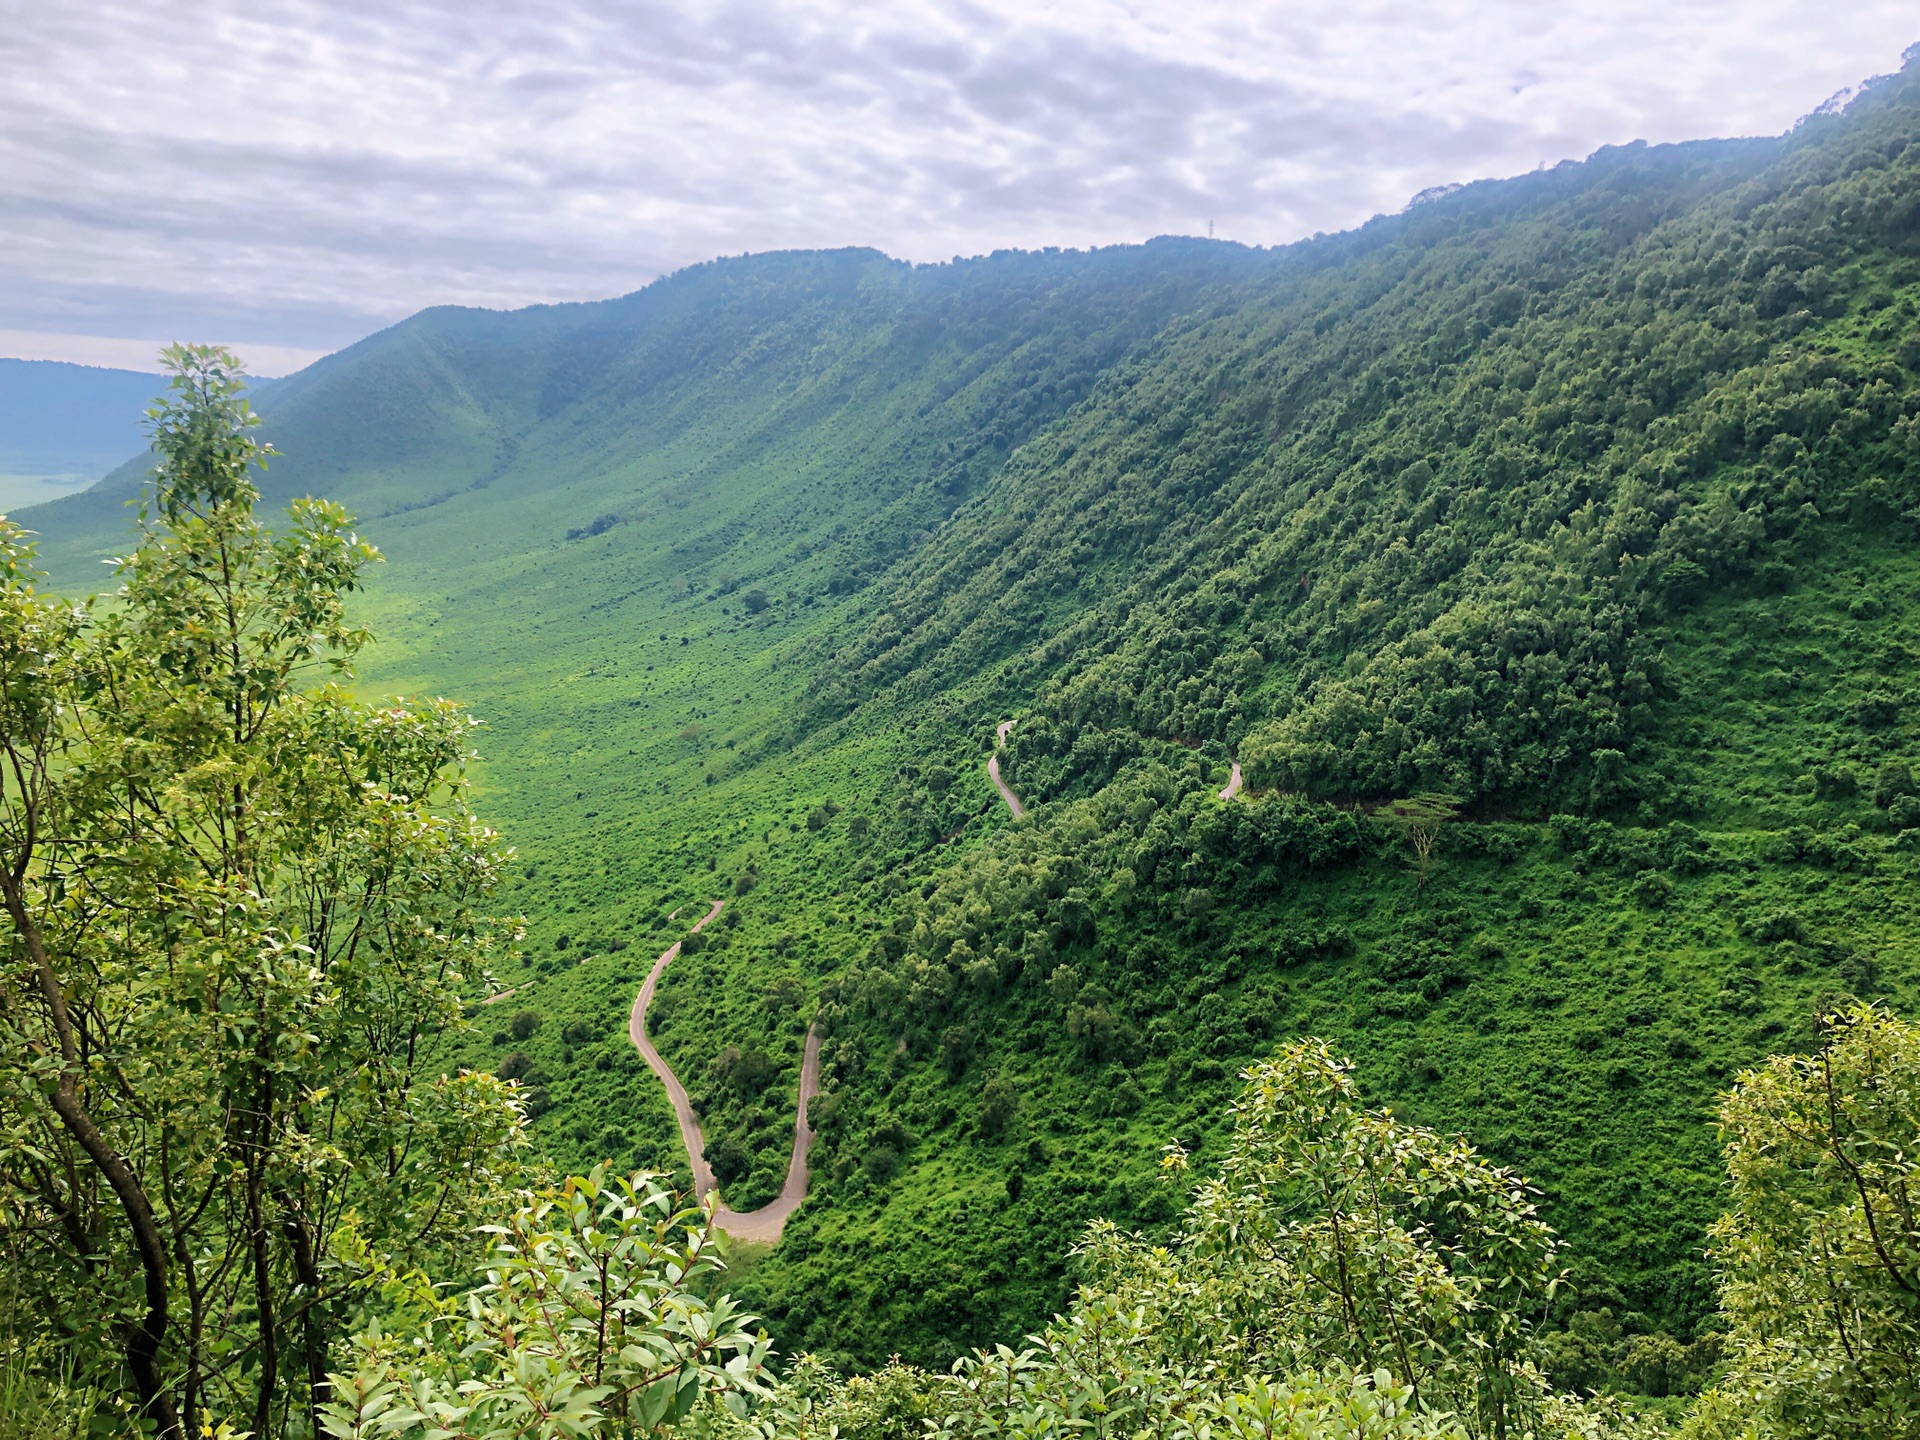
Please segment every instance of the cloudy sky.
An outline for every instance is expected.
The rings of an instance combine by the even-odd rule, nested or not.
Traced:
[[[721,253],[860,243],[920,261],[1013,246],[1105,244],[1185,232],[1269,245],[1358,223],[1437,183],[1522,172],[1617,142],[1779,132],[1838,90],[1897,66],[1920,29],[1914,0],[999,0],[708,0],[541,0],[138,0],[0,0],[0,354],[142,367],[166,337],[238,343],[263,373],[280,373],[432,303],[510,306],[622,294],[673,268]]]

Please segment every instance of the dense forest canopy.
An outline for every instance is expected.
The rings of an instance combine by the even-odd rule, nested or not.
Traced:
[[[1920,75],[1909,69],[1777,139],[1618,149],[1521,179],[1472,185],[1342,235],[1269,252],[1189,241],[909,267],[860,251],[716,261],[605,305],[425,313],[267,392],[265,501],[324,493],[354,506],[389,557],[351,603],[388,641],[367,650],[334,599],[300,601],[271,643],[354,658],[359,695],[460,694],[486,717],[472,788],[520,852],[509,862],[467,818],[465,720],[446,707],[364,708],[347,690],[248,690],[370,758],[406,742],[390,818],[457,845],[407,873],[436,897],[406,943],[450,958],[365,997],[371,1092],[459,1108],[472,1160],[419,1254],[326,1228],[350,1208],[376,1231],[417,1201],[359,1196],[351,1164],[308,1199],[275,1191],[279,1151],[203,1115],[189,1163],[221,1176],[202,1231],[229,1309],[255,1326],[301,1284],[290,1217],[313,1217],[420,1343],[366,1339],[373,1303],[330,1292],[330,1340],[300,1330],[206,1362],[241,1425],[311,1427],[349,1358],[362,1401],[475,1383],[511,1410],[526,1297],[581,1270],[604,1223],[657,1297],[654,1263],[699,1282],[647,1325],[719,1325],[741,1366],[671,1393],[637,1360],[631,1423],[805,1428],[1003,1433],[1013,1392],[1036,1434],[1102,1403],[1241,1433],[1374,1433],[1601,1433],[1698,1408],[1696,1434],[1901,1434],[1911,1252],[1858,1241],[1906,1183],[1896,1161],[1845,1193],[1855,1134],[1906,1143],[1904,1014],[1920,1009],[1920,718],[1912,627],[1920,615]],[[1412,1146],[1512,1221],[1498,1254],[1529,1303],[1513,1313],[1461,1299],[1471,1245],[1415,1224],[1403,1244],[1444,1248],[1430,1322],[1478,1348],[1382,1357],[1357,1293],[1337,1325],[1284,1287],[1314,1285],[1315,1225],[1294,1212],[1260,1266],[1230,1244],[1272,1222],[1233,1188],[1262,1165],[1293,1185],[1304,1135],[1353,1156]],[[700,1229],[642,1169],[689,1178],[671,1110],[626,1037],[630,1003],[654,956],[678,939],[649,1027],[691,1095],[729,1206],[750,1210],[781,1186],[808,1028],[823,1036],[811,1193],[771,1253],[735,1245],[724,1287],[805,1365],[775,1381],[683,1237]],[[286,858],[247,882],[292,915],[323,854],[341,877],[375,873],[298,829],[346,825],[364,792],[294,815],[274,802],[274,751],[172,719],[188,702],[162,686],[76,746],[163,728],[186,788],[141,770],[152,816],[174,816],[216,764],[267,805]],[[133,547],[123,507],[152,461],[27,515],[49,583],[10,538],[25,655],[96,633],[44,598]],[[117,648],[61,674],[82,717],[108,664],[180,666],[161,524],[123,602],[91,612]],[[309,501],[283,536],[235,528],[273,566],[344,597],[368,560],[338,509]],[[112,1235],[124,1210],[96,1187],[67,1205],[61,1164],[18,1158],[9,1245],[50,1244],[64,1213]],[[98,975],[101,1024],[142,972],[101,965],[84,885],[29,866],[49,932]],[[482,1266],[473,1352],[446,1347],[406,1264],[462,1286]],[[487,1205],[553,1248],[525,1274],[452,1237]],[[237,870],[141,843],[137,857],[210,906]],[[162,1108],[211,1100],[127,1085],[111,1099],[149,1146]],[[1859,1105],[1808,1126],[1814,1078],[1855,1076]],[[283,1074],[221,1030],[234,1094]],[[1200,1353],[1242,1356],[1181,1405],[1183,1369]],[[966,1355],[1039,1332],[1038,1369]],[[84,1293],[91,1240],[37,1282]],[[1809,1319],[1838,1286],[1867,1298],[1829,1333]],[[85,857],[134,843],[86,808]],[[1121,1325],[1138,1374],[1088,1368]],[[1029,813],[1016,819],[985,776],[988,756]],[[1269,1333],[1235,1319],[1266,1306],[1293,1316]],[[317,1004],[289,971],[272,1004]],[[296,1135],[307,1103],[272,1080]],[[125,1296],[144,1261],[114,1259]]]

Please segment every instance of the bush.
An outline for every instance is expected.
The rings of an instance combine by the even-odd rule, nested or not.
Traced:
[[[1020,1096],[1016,1086],[1006,1076],[996,1075],[987,1081],[981,1090],[977,1118],[978,1131],[983,1137],[991,1139],[1001,1136],[1019,1110]]]
[[[66,1372],[70,1367],[63,1358],[10,1347],[0,1351],[0,1440],[140,1440],[144,1429],[126,1401],[110,1391],[75,1381]],[[223,1421],[215,1433],[221,1440],[230,1440],[232,1429]]]
[[[323,1429],[336,1440],[403,1440],[435,1434],[502,1440],[518,1436],[665,1434],[679,1426],[705,1397],[741,1401],[767,1393],[761,1374],[772,1345],[729,1299],[706,1299],[721,1268],[707,1217],[650,1174],[611,1178],[604,1167],[532,1196],[503,1220],[476,1269],[478,1284],[434,1285],[415,1276],[378,1272],[384,1311],[354,1342],[353,1369],[332,1376],[332,1397],[322,1405]]]
[[[1858,776],[1849,768],[1837,765],[1817,768],[1813,773],[1815,793],[1817,799],[1830,802],[1850,799],[1857,795],[1860,789]]]
[[[738,1135],[727,1134],[707,1143],[703,1157],[711,1168],[716,1181],[723,1186],[731,1185],[746,1178],[753,1168],[753,1152]]]
[[[1634,898],[1642,905],[1651,909],[1662,908],[1671,901],[1675,893],[1675,886],[1670,878],[1659,871],[1644,871],[1636,880],[1633,887]]]
[[[1888,810],[1897,799],[1917,794],[1916,786],[1909,767],[1904,762],[1890,761],[1883,765],[1877,776],[1873,797],[1875,805]]]
[[[765,1052],[757,1048],[743,1048],[731,1045],[724,1048],[709,1067],[716,1082],[731,1088],[743,1099],[750,1099],[760,1094],[777,1074],[775,1064]]]

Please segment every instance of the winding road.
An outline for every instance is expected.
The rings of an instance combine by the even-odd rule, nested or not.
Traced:
[[[1017,820],[1026,814],[1026,808],[1000,774],[997,751],[989,760],[987,766],[989,777],[1009,808],[1013,817]],[[1004,746],[1007,734],[1016,722],[1008,719],[996,727],[996,735],[999,746]]]
[[[786,1219],[806,1200],[809,1183],[808,1154],[815,1134],[808,1124],[808,1106],[819,1090],[821,1036],[817,1024],[809,1027],[803,1052],[794,1138],[789,1165],[781,1191],[773,1201],[751,1212],[738,1212],[719,1205],[714,1223],[735,1239],[772,1244],[780,1239]],[[695,1194],[703,1199],[719,1191],[704,1152],[704,1135],[686,1089],[651,1042],[646,1029],[646,1014],[662,974],[683,948],[677,941],[659,956],[639,990],[630,1012],[629,1036],[636,1049],[667,1090],[693,1177]],[[988,775],[1015,819],[1025,816],[1027,809],[1001,775],[997,751],[987,762]],[[1230,800],[1242,789],[1241,765],[1233,760],[1228,784],[1220,793],[1221,800]],[[691,927],[696,933],[720,915],[726,902],[716,899],[708,913]],[[1016,721],[1006,720],[995,727],[998,746],[1003,746]],[[508,990],[481,1003],[491,1003],[515,992]]]
[[[752,1212],[736,1212],[721,1204],[716,1211],[715,1225],[735,1239],[768,1244],[779,1241],[786,1219],[806,1200],[809,1181],[807,1158],[814,1134],[807,1121],[809,1102],[818,1093],[821,1037],[817,1024],[809,1028],[803,1052],[794,1138],[789,1166],[779,1196]],[[646,1031],[646,1013],[661,975],[682,950],[678,941],[659,956],[637,994],[630,1013],[629,1037],[644,1060],[665,1086],[674,1109],[681,1138],[693,1174],[695,1194],[703,1200],[719,1190],[704,1155],[706,1141],[686,1090],[651,1042]],[[717,899],[708,913],[691,928],[697,933],[720,914],[726,901]]]
[[[1240,765],[1237,760],[1232,760],[1231,765],[1230,777],[1227,786],[1219,792],[1219,798],[1225,801],[1230,801],[1239,793],[1242,787],[1242,774]]]

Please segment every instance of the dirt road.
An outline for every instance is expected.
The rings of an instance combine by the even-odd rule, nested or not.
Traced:
[[[990,778],[1009,808],[1014,818],[1018,819],[1026,814],[1026,808],[1001,776],[997,753],[989,759],[987,767]],[[1016,722],[1009,720],[998,725],[996,729],[997,742],[1004,747],[1007,734]]]
[[[1242,774],[1239,762],[1235,759],[1231,764],[1230,778],[1227,785],[1219,794],[1219,798],[1225,801],[1230,801],[1238,794],[1242,787]]]
[[[720,1206],[715,1224],[735,1239],[772,1244],[780,1238],[786,1218],[806,1199],[809,1181],[807,1157],[814,1134],[807,1122],[808,1103],[818,1092],[821,1036],[816,1026],[809,1029],[803,1053],[794,1139],[789,1166],[781,1191],[775,1199],[757,1210],[742,1213]],[[718,1188],[704,1155],[705,1139],[687,1092],[651,1042],[646,1031],[646,1013],[662,973],[682,951],[678,941],[659,956],[636,996],[630,1015],[629,1036],[639,1053],[667,1089],[694,1179],[695,1193],[703,1199]],[[720,914],[725,902],[720,899],[692,928],[699,931]]]

